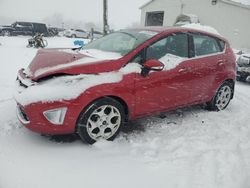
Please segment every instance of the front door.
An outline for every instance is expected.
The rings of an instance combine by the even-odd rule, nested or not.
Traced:
[[[155,72],[157,71],[152,71],[145,77],[143,77],[139,74],[137,74],[135,86],[136,90],[135,94],[136,100],[136,111],[137,115],[145,115],[149,113],[162,111],[163,110],[183,105],[190,102],[192,98],[192,79],[194,79],[190,73],[188,65],[189,61],[188,54],[188,35],[184,33],[177,33],[171,36],[167,36],[149,46],[145,51],[144,57],[145,61],[151,59],[156,59],[162,62],[165,66],[163,71]]]

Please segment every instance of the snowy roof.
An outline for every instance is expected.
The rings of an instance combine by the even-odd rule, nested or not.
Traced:
[[[250,9],[250,0],[221,0],[222,2],[227,3],[232,5],[237,6],[244,8]]]
[[[180,27],[195,29],[211,33],[215,34],[220,36],[220,33],[214,28],[210,26],[204,25],[199,24],[201,23],[189,23],[191,24],[187,24]]]
[[[245,8],[249,8],[250,10],[250,0],[218,0],[225,3],[228,3],[232,5],[239,6]],[[149,1],[140,7],[140,9],[141,9],[147,6],[153,2],[154,1],[156,0],[149,0]]]

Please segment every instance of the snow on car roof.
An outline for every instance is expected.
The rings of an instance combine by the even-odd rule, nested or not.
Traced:
[[[214,28],[210,26],[204,25],[199,24],[201,23],[190,23],[192,24],[188,24],[181,26],[184,28],[198,29],[197,30],[208,32],[211,33],[218,35],[220,35],[220,33]]]
[[[190,23],[192,24],[187,24],[180,27],[173,27],[175,26],[169,27],[163,27],[165,26],[159,27],[146,27],[131,29],[127,29],[129,30],[146,31],[161,32],[167,31],[171,31],[171,30],[175,32],[175,31],[178,32],[186,31],[187,29],[196,30],[202,32],[213,34],[219,36],[221,36],[221,34],[214,28],[210,26],[204,25],[199,24],[201,23]]]

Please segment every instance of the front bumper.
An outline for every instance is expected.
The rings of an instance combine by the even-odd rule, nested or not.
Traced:
[[[53,103],[35,103],[25,106],[20,105],[22,104],[17,103],[17,116],[20,122],[27,128],[33,131],[38,133],[55,135],[60,134],[70,134],[75,132],[75,127],[77,118],[79,114],[78,113],[78,108],[75,108],[75,106],[67,105],[66,103],[62,102],[55,102]],[[65,116],[63,123],[59,125],[53,124],[47,120],[43,113],[48,110],[58,108],[66,107],[66,105],[68,109]]]
[[[16,96],[17,107],[16,112],[17,110],[17,116],[20,122],[27,128],[33,131],[38,133],[55,135],[60,134],[70,134],[75,132],[75,127],[77,119],[82,109],[82,105],[77,99],[73,99],[69,101],[65,101],[43,102],[35,102],[28,104],[24,104],[18,100]],[[59,108],[67,108],[67,110],[62,123],[58,124],[53,124],[45,117],[44,112],[51,110],[57,109]],[[17,81],[17,93],[21,93],[38,83],[32,82],[29,78],[24,72],[23,70],[20,70],[18,74]]]

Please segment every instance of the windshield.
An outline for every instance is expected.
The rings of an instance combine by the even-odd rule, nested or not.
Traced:
[[[158,34],[157,32],[149,31],[122,31],[118,32],[112,33],[106,36],[96,40],[83,47],[84,50],[89,49],[94,49],[107,52],[112,52],[117,53],[123,56],[127,54],[135,48],[147,40]]]

